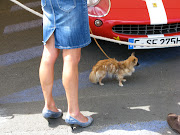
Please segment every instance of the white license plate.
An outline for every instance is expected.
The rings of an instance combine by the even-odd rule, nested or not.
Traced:
[[[129,41],[131,43],[143,44],[147,44],[151,45],[149,47],[145,46],[136,46],[130,45],[129,44],[128,49],[144,49],[159,48],[164,48],[162,47],[151,47],[152,43],[153,45],[158,44],[162,45],[167,44],[180,44],[180,36],[172,36],[170,37],[162,37],[146,38],[130,38]]]

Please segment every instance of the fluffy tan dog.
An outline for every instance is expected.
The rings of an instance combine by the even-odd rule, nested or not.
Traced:
[[[102,83],[102,79],[108,74],[108,76],[112,77],[114,74],[119,81],[119,86],[123,86],[122,81],[124,82],[127,80],[123,78],[125,77],[123,76],[131,76],[135,69],[134,67],[139,65],[138,60],[139,59],[134,56],[134,53],[132,53],[130,57],[127,59],[123,61],[118,61],[112,58],[98,61],[96,65],[94,67],[93,65],[92,71],[89,76],[89,80],[93,83],[95,83],[99,82],[99,85],[105,85]]]

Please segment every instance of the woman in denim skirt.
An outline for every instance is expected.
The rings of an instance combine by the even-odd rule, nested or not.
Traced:
[[[52,95],[52,90],[54,78],[54,65],[57,58],[61,49],[62,51],[63,61],[63,65],[62,82],[65,89],[68,105],[68,110],[65,121],[66,123],[71,125],[72,129],[74,124],[78,125],[82,127],[86,127],[90,125],[93,121],[92,117],[86,117],[80,112],[78,102],[78,64],[80,60],[81,52],[81,48],[89,45],[91,41],[90,37],[89,26],[88,13],[87,4],[87,0],[41,0],[41,4],[43,12],[43,38],[44,48],[43,52],[39,71],[40,81],[44,97],[45,102],[45,106],[42,112],[43,116],[47,119],[52,118],[58,118],[62,116],[62,111],[59,109],[57,109]]]

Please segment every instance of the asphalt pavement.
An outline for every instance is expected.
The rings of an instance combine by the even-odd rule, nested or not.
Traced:
[[[61,54],[55,65],[55,75],[53,91],[53,95],[57,106],[63,110],[63,117],[55,120],[51,120],[50,124],[43,118],[41,113],[44,103],[42,92],[39,81],[38,72],[43,47],[42,42],[42,19],[20,8],[8,0],[1,0],[0,5],[0,78],[0,134],[5,135],[67,135],[71,134],[90,135],[98,134],[107,135],[176,135],[168,126],[166,119],[167,115],[172,112],[180,114],[180,49],[179,47],[173,48],[138,50],[128,50],[126,46],[98,40],[102,47],[109,56],[118,60],[124,60],[134,51],[139,60],[140,66],[136,70],[131,77],[127,77],[127,82],[125,82],[123,87],[119,87],[117,80],[107,78],[103,80],[104,86],[89,83],[88,77],[92,67],[100,60],[106,58],[102,52],[98,48],[93,40],[90,45],[82,49],[82,55],[79,67],[79,102],[81,111],[85,115],[90,115],[95,119],[91,127],[83,128],[78,127],[72,132],[70,127],[64,122],[67,110],[67,103],[64,89],[61,82],[62,62]],[[34,0],[19,0],[24,4],[41,13],[40,1]]]

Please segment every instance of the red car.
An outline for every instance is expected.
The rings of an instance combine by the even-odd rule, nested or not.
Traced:
[[[88,0],[88,9],[90,26],[92,30],[94,35],[103,36],[101,37],[106,37],[118,40],[128,41],[132,43],[149,44],[180,44],[180,0]],[[129,45],[129,49],[143,49],[148,47],[130,46]]]

